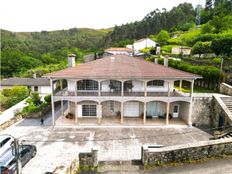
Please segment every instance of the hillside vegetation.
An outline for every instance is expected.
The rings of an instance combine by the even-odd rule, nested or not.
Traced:
[[[53,64],[59,64],[65,61],[68,53],[76,53],[78,62],[83,62],[83,54],[97,50],[100,46],[101,41],[106,34],[110,30],[101,30],[85,29],[87,28],[80,29],[74,28],[69,30],[56,31],[46,32],[48,31],[36,32],[12,32],[4,30],[1,30],[1,63],[2,77],[18,76],[20,73],[23,74],[29,69],[44,66],[49,67],[50,64],[53,68]]]

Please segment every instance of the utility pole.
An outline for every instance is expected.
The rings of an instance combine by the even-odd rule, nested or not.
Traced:
[[[15,152],[16,166],[16,174],[21,174],[21,159],[19,149],[19,143],[18,139],[14,138],[14,144]]]

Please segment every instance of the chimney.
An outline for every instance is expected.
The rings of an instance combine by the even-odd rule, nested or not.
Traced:
[[[76,55],[74,54],[69,54],[68,57],[68,67],[75,67],[75,59]]]
[[[36,79],[36,73],[33,73],[33,78]]]
[[[168,55],[165,55],[164,60],[164,66],[167,67],[168,67],[168,57],[169,59]]]

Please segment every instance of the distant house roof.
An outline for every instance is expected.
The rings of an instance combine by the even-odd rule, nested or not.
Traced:
[[[192,79],[201,78],[201,76],[194,74],[175,69],[143,60],[138,58],[124,55],[115,55],[113,56],[106,57],[94,61],[79,65],[76,67],[69,68],[55,72],[45,75],[45,76],[53,78],[63,78],[70,79],[74,78],[87,79],[145,79]]]
[[[109,51],[120,51],[129,52],[133,52],[133,50],[129,48],[126,48],[122,47],[124,48],[118,47],[119,48],[113,47],[115,48],[109,48],[105,50],[106,52]]]
[[[135,42],[135,43],[140,42],[141,42],[148,39],[156,43],[156,42],[149,38],[143,38],[141,39],[140,39],[136,41]]]
[[[1,86],[17,86],[15,85],[20,86],[50,86],[50,82],[49,79],[45,78],[9,78],[7,79],[3,79],[1,82]]]

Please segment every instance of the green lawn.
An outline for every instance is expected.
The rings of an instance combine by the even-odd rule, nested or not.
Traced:
[[[217,91],[213,90],[212,90],[200,87],[194,87],[194,92],[197,93],[213,93]],[[182,87],[182,92],[187,93],[191,92],[189,91],[191,90],[187,88],[187,89]],[[179,86],[175,86],[175,89],[179,90]]]

